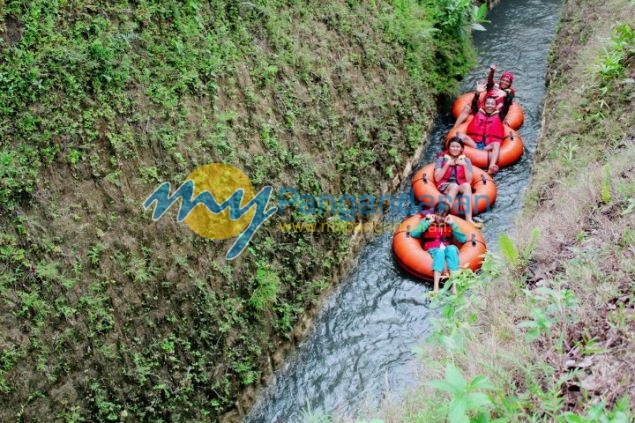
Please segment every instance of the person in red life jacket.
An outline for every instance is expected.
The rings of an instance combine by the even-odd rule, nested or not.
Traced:
[[[411,236],[417,238],[423,237],[423,248],[431,254],[433,262],[432,266],[435,292],[439,291],[439,284],[441,275],[444,270],[447,260],[447,267],[450,272],[455,272],[459,270],[459,249],[452,243],[453,237],[457,242],[462,243],[467,240],[467,236],[460,229],[449,214],[450,208],[450,204],[446,202],[440,202],[437,206],[437,213],[428,215],[421,222],[418,227],[410,232]],[[452,288],[452,292],[456,294],[456,287],[453,283]]]
[[[494,75],[497,68],[494,64],[490,65],[488,77],[485,87],[485,97],[490,96],[496,98],[496,107],[500,112],[505,107],[509,108],[511,105],[515,96],[515,91],[512,86],[514,75],[508,71],[503,72],[498,83],[494,83]],[[457,118],[457,122],[463,122],[468,116],[471,111],[470,105],[466,105]],[[479,98],[479,107],[484,108],[484,100]],[[477,82],[477,87],[482,86],[483,82]]]
[[[496,98],[497,108],[500,111],[503,107],[505,103],[511,104],[515,95],[515,91],[512,87],[513,79],[513,74],[508,71],[502,73],[498,84],[494,84],[494,75],[497,68],[494,64],[490,65],[488,79],[486,87],[486,96],[491,96]],[[482,103],[480,106],[483,107]]]
[[[452,204],[455,198],[459,193],[465,196],[469,199],[465,209],[465,216],[467,221],[473,224],[471,197],[472,193],[471,182],[473,174],[473,168],[470,159],[463,155],[464,143],[460,137],[456,136],[450,140],[446,154],[438,158],[435,163],[434,177],[440,192],[445,195],[449,204]]]
[[[487,173],[494,176],[499,170],[497,163],[500,152],[500,143],[507,137],[505,128],[503,122],[509,108],[509,103],[506,102],[500,111],[496,110],[496,100],[494,97],[486,96],[483,108],[479,108],[479,95],[484,92],[482,84],[478,84],[471,106],[471,110],[474,116],[467,128],[467,135],[458,134],[463,140],[465,145],[482,150],[488,151],[489,160]],[[455,127],[464,122],[457,119]]]

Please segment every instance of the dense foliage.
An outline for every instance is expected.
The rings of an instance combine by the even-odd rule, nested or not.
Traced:
[[[181,182],[195,167],[215,161],[234,165],[248,174],[254,186],[292,186],[307,194],[387,191],[385,181],[400,172],[405,160],[420,146],[429,127],[437,95],[449,92],[469,64],[469,18],[472,6],[464,1],[323,2],[265,1],[133,1],[38,0],[27,2],[10,0],[0,6],[0,360],[1,420],[45,418],[67,421],[117,421],[129,416],[141,421],[186,421],[215,418],[231,409],[243,388],[258,383],[280,344],[291,339],[294,325],[336,275],[349,250],[349,237],[330,234],[280,233],[277,223],[313,219],[322,223],[333,216],[310,216],[291,211],[268,222],[241,257],[229,263],[223,259],[228,244],[204,240],[167,217],[154,224],[140,204],[161,181]]]

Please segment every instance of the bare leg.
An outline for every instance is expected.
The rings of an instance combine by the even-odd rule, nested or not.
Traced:
[[[492,152],[492,163],[491,161],[490,165],[497,165],[499,157],[500,152],[500,148],[501,144],[498,142],[492,144],[493,147]]]
[[[439,290],[439,284],[440,280],[441,272],[437,271],[434,271],[434,292],[438,292]]]
[[[475,148],[477,147],[475,142],[470,136],[466,135],[461,137],[464,143],[464,145],[469,146]]]
[[[461,124],[467,119],[471,111],[470,109],[471,109],[469,105],[465,105],[456,120],[455,125],[454,123],[454,128],[458,127]]]
[[[458,185],[454,183],[450,183],[444,194],[444,196],[448,197],[448,202],[452,207],[452,205],[457,194],[459,190],[459,186]]]
[[[489,156],[490,160],[489,163],[488,174],[493,175],[497,173],[498,169],[497,162],[499,157],[500,151],[500,143],[496,142],[487,146],[485,150],[489,151]]]
[[[469,182],[465,182],[458,187],[458,191],[462,194],[466,196],[468,200],[467,206],[465,210],[465,215],[467,222],[474,223],[472,219],[473,210],[472,210],[475,205],[472,200],[472,191],[471,186]]]

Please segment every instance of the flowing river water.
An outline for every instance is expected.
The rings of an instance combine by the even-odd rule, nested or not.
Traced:
[[[424,376],[418,372],[417,358],[412,351],[423,340],[430,329],[429,320],[435,311],[429,309],[424,298],[430,287],[407,276],[393,259],[391,247],[392,234],[387,233],[376,237],[363,248],[358,258],[358,264],[325,301],[310,333],[276,374],[274,383],[266,389],[244,421],[249,423],[264,422],[302,422],[303,410],[334,415],[355,416],[360,409],[378,406],[386,396],[399,394],[419,382]],[[485,78],[491,62],[498,66],[497,80],[503,70],[513,71],[517,99],[524,107],[525,121],[519,132],[525,142],[525,152],[520,162],[511,167],[503,169],[496,175],[498,198],[491,212],[481,215],[485,225],[484,233],[489,250],[497,251],[499,235],[512,229],[517,214],[522,206],[523,191],[528,183],[541,122],[542,107],[544,99],[547,55],[559,18],[562,0],[504,0],[487,16],[491,23],[485,25],[487,32],[474,32],[474,41],[478,51],[478,66],[467,77],[462,85],[463,90],[472,90],[477,80]],[[442,105],[430,136],[430,141],[419,162],[420,166],[430,163],[442,148],[442,141],[453,123],[449,104]],[[384,222],[399,222],[407,216],[395,211],[382,217]],[[408,193],[411,177],[406,180],[400,191]]]

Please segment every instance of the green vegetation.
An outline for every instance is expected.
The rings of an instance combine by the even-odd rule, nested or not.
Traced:
[[[387,191],[381,181],[393,175],[423,142],[433,117],[437,95],[448,93],[471,63],[469,28],[473,5],[465,0],[296,2],[268,1],[105,2],[38,0],[27,2],[9,0],[0,4],[0,361],[1,421],[38,420],[44,416],[63,421],[212,421],[232,410],[240,393],[260,382],[277,350],[291,340],[298,318],[313,306],[345,264],[352,240],[332,234],[280,233],[272,218],[256,235],[249,250],[231,263],[223,260],[227,244],[202,239],[167,216],[155,224],[140,205],[162,180],[178,186],[196,166],[219,161],[241,168],[255,185],[291,186],[312,195]],[[275,219],[293,223],[304,217],[294,210]],[[315,216],[319,226],[332,216]]]
[[[635,89],[635,48],[633,3],[619,0],[609,1],[589,12],[592,1],[578,0],[565,4],[562,23],[552,49],[548,75],[552,75],[545,107],[545,123],[525,209],[514,237],[500,236],[501,258],[488,257],[480,275],[465,272],[457,276],[459,295],[433,300],[440,313],[427,344],[418,350],[424,363],[426,379],[434,380],[413,391],[403,403],[381,410],[383,421],[434,422],[631,422],[635,417],[635,399],[632,388],[635,381],[635,309],[635,251],[633,242],[635,182],[632,178],[635,160],[634,108],[631,100]]]

